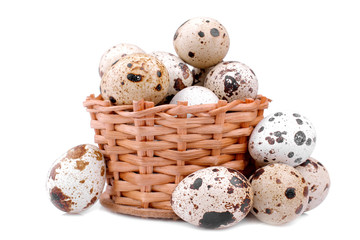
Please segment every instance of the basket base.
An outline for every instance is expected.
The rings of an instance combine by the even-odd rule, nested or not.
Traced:
[[[113,201],[110,197],[110,196],[106,191],[100,195],[100,201],[101,205],[110,210],[113,212],[140,217],[147,218],[169,219],[176,220],[180,220],[180,218],[171,210],[160,209],[148,208],[141,208],[132,206],[128,206],[116,204]]]

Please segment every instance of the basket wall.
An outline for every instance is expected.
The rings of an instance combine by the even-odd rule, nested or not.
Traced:
[[[133,105],[112,106],[110,102],[91,94],[84,103],[91,117],[91,126],[95,131],[95,141],[106,158],[107,174],[107,187],[100,200],[102,205],[116,212],[144,217],[167,218],[177,218],[171,208],[170,202],[172,192],[178,183],[185,177],[195,171],[212,166],[223,166],[249,173],[247,151],[247,143],[254,126],[263,118],[263,112],[270,100],[262,96],[244,101],[237,100],[230,103],[221,100],[216,104],[208,104],[192,106],[187,106],[186,102],[180,102],[176,105],[167,104],[154,107],[154,103],[143,101],[134,101]],[[191,114],[191,118],[187,118],[187,114]]]

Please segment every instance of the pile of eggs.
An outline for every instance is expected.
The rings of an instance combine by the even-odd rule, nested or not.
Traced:
[[[223,228],[235,225],[242,220],[250,213],[262,222],[277,225],[292,221],[305,212],[314,209],[326,198],[330,185],[329,175],[325,167],[311,156],[316,144],[316,134],[314,126],[305,116],[296,112],[277,112],[267,116],[256,125],[249,139],[248,149],[257,169],[248,179],[240,172],[229,168],[218,166],[204,168],[185,177],[174,190],[171,197],[171,208],[183,220],[197,226],[208,228]],[[188,20],[179,27],[175,33],[173,43],[177,56],[171,53],[158,51],[147,54],[140,47],[130,44],[118,44],[104,53],[100,61],[99,72],[101,78],[100,91],[103,98],[115,105],[132,104],[133,100],[143,99],[158,104],[170,103],[175,104],[179,101],[187,101],[189,105],[216,103],[220,100],[232,101],[237,99],[256,98],[258,89],[258,81],[253,71],[246,65],[240,62],[223,60],[229,49],[229,36],[224,26],[214,19],[199,17]],[[91,145],[80,145],[71,149],[56,161],[49,172],[47,186],[51,200],[56,207],[66,212],[73,213],[81,212],[94,204],[102,193],[105,182],[105,166],[104,157],[96,147]]]
[[[108,100],[115,105],[131,104],[135,100],[143,99],[158,104],[170,103],[175,104],[179,101],[187,101],[189,106],[210,103],[217,103],[220,99],[230,102],[237,99],[256,98],[258,89],[258,81],[253,71],[246,65],[237,61],[223,61],[229,49],[230,42],[228,34],[224,26],[215,19],[198,17],[187,21],[179,27],[174,35],[173,44],[177,55],[168,52],[158,51],[147,53],[139,47],[131,44],[118,44],[107,50],[100,59],[99,72],[101,78],[100,91],[103,99]]]

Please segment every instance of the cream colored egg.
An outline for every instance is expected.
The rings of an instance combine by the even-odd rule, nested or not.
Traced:
[[[172,193],[171,204],[172,208],[177,215],[185,221],[194,225],[206,228],[224,228],[232,226],[244,219],[251,209],[253,196],[252,188],[247,179],[239,172],[235,170],[223,167],[211,167],[199,170],[189,175],[180,182]]]
[[[251,210],[252,214],[261,221],[270,224],[279,225],[292,221],[302,214],[306,208],[308,200],[308,186],[306,181],[302,175],[294,168],[285,164],[274,163],[258,169],[250,178],[250,182],[254,192],[254,200],[253,207]]]
[[[58,158],[53,164],[48,174],[47,187],[51,202],[59,209],[65,212],[72,213],[78,213],[92,206],[98,199],[103,191],[106,175],[105,161],[103,156],[99,149],[95,146],[87,144],[74,147]]]
[[[99,74],[101,78],[108,70],[109,70],[112,65],[116,63],[120,58],[131,54],[138,53],[145,53],[142,49],[137,46],[132,44],[122,43],[117,45],[116,45],[106,51],[102,56],[99,65]]]
[[[247,98],[256,98],[258,90],[258,82],[257,78],[252,70],[246,65],[242,63],[235,61],[227,61],[217,64],[206,76],[204,86],[210,89],[217,95],[219,99],[228,101],[229,102],[239,99],[244,100]]]
[[[230,43],[229,36],[224,26],[215,19],[204,17],[197,17],[188,20],[179,27],[174,36],[173,43],[176,52],[182,60],[191,65],[198,68],[207,68],[221,62],[228,52]]]
[[[310,211],[318,206],[324,201],[328,194],[330,186],[330,179],[329,174],[326,168],[320,162],[315,159],[311,157],[295,168],[303,175],[309,186],[309,201],[307,207],[305,211]]]
[[[146,101],[151,101],[156,104],[163,100],[168,92],[169,86],[169,75],[166,68],[158,59],[151,55],[138,53],[126,56],[122,58],[115,64],[111,68],[103,77],[101,83],[101,94],[104,99],[108,99],[112,103],[116,105],[132,104],[134,100],[139,100],[143,99]]]

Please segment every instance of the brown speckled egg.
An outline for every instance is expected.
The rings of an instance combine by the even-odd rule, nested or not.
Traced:
[[[326,169],[320,162],[313,158],[310,158],[295,168],[300,172],[308,183],[309,189],[309,199],[307,207],[305,211],[311,210],[315,208],[322,203],[327,196],[329,191],[330,185],[330,179],[328,171]]]
[[[223,167],[211,167],[199,170],[189,175],[180,182],[175,189],[172,194],[171,204],[172,208],[177,215],[185,221],[194,225],[206,228],[223,228],[232,226],[242,220],[249,212],[252,205],[252,201],[253,195],[251,187],[247,179],[239,172],[235,170]]]
[[[256,98],[258,90],[258,82],[257,78],[252,70],[246,65],[242,63],[235,61],[228,61],[217,64],[206,76],[204,86],[208,88],[214,92],[221,100],[225,100],[229,102],[234,100],[239,99],[243,100],[247,98]]]
[[[108,70],[109,70],[111,66],[117,62],[120,58],[131,54],[138,53],[145,53],[142,49],[135,45],[131,44],[122,43],[117,45],[116,45],[106,51],[102,56],[99,65],[99,74],[101,78]]]
[[[126,56],[122,58],[115,64],[111,68],[103,77],[101,83],[101,93],[103,98],[110,100],[111,103],[117,105],[132,104],[133,100],[141,100],[142,98],[146,101],[151,101],[156,104],[163,100],[167,93],[169,88],[169,75],[166,68],[158,59],[151,55],[138,53]]]
[[[98,148],[92,145],[84,144],[75,147],[69,150],[54,162],[48,175],[47,188],[52,203],[59,209],[65,212],[72,213],[78,213],[88,208],[94,204],[100,196],[104,188],[106,173],[104,157]]]
[[[213,66],[222,61],[222,60],[226,55],[228,51],[230,43],[229,36],[224,26],[214,19],[203,17],[197,17],[189,20],[182,24],[177,30],[174,36],[173,43],[176,52],[182,60],[195,67],[204,69]]]
[[[180,91],[185,88],[192,85],[193,81],[193,77],[189,68],[185,62],[178,57],[173,54],[167,52],[158,51],[149,53],[154,56],[164,64],[169,74],[170,84],[168,92],[166,97],[169,102],[173,96]]]
[[[250,178],[250,182],[254,192],[254,200],[253,207],[251,210],[252,214],[261,221],[269,224],[280,225],[291,221],[302,214],[306,208],[308,199],[308,186],[306,181],[302,175],[294,168],[285,164],[274,163],[258,169],[255,172]]]

